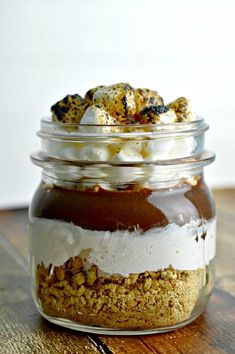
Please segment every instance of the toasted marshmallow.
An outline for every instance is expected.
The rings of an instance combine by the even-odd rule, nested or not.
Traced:
[[[52,120],[56,122],[67,123],[80,123],[81,118],[83,115],[88,105],[82,97],[77,94],[73,95],[67,95],[66,97],[59,101],[51,107],[52,116]]]
[[[115,125],[119,123],[104,110],[100,108],[95,106],[90,106],[92,107],[88,107],[82,118],[80,122],[80,124],[84,124],[101,125]]]
[[[105,87],[102,85],[95,87],[87,91],[84,97],[85,101],[90,105],[88,106],[92,106],[93,104],[93,97],[96,91],[99,89]]]
[[[176,122],[183,122],[192,121],[196,119],[196,115],[192,108],[192,105],[190,100],[184,97],[181,97],[168,104],[167,107],[174,110],[177,116],[177,118]]]
[[[135,106],[135,101],[134,92],[132,88],[129,84],[124,83],[120,83],[114,85],[102,87],[96,91],[93,97],[93,104],[106,111],[113,117],[121,124],[124,124],[128,122],[128,117],[134,115],[136,107]]]
[[[160,123],[165,124],[175,123],[177,121],[177,117],[175,111],[173,109],[169,109],[168,111],[159,115],[159,119]]]
[[[113,132],[114,132],[118,129],[115,127],[110,127],[113,125],[118,125],[119,123],[116,119],[109,115],[105,110],[100,108],[93,105],[93,106],[88,107],[83,116],[80,122],[80,124],[96,125],[102,125],[101,130],[102,132],[106,133]],[[97,129],[97,132],[101,131],[99,130],[101,129]]]
[[[136,113],[138,113],[143,110],[146,106],[154,105],[155,106],[163,105],[164,103],[162,97],[159,96],[157,92],[158,91],[154,91],[144,88],[139,88],[134,90],[135,99],[136,109]]]
[[[141,124],[153,124],[170,123],[175,122],[177,118],[175,112],[167,107],[163,105],[157,106],[151,105],[146,107],[141,111],[139,112]]]

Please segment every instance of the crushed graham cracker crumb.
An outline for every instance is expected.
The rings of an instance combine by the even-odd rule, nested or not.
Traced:
[[[197,302],[202,281],[205,271],[202,269],[187,271],[176,270],[171,267],[156,272],[152,271],[136,274],[131,274],[126,277],[117,274],[106,277],[102,276],[97,266],[93,265],[85,270],[82,259],[78,256],[69,258],[62,266],[46,266],[42,263],[37,266],[36,274],[37,284],[37,296],[41,307],[44,313],[50,316],[64,318],[84,324],[112,328],[135,329],[147,329],[177,324],[189,318]]]

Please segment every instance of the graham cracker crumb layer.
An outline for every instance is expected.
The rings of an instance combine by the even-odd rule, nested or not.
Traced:
[[[181,322],[189,318],[196,304],[205,274],[204,269],[178,271],[170,267],[160,271],[131,274],[127,277],[116,275],[105,277],[99,274],[99,269],[94,265],[85,270],[82,259],[78,256],[69,258],[62,266],[51,266],[45,267],[43,263],[39,264],[36,269],[37,297],[43,312],[50,316],[63,318],[89,325],[93,325],[102,327],[132,329],[147,329],[173,325]]]

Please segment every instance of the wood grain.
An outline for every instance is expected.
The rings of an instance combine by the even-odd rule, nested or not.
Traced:
[[[84,334],[58,327],[44,320],[38,313],[31,296],[29,286],[29,277],[25,267],[28,254],[27,221],[27,210],[0,211],[0,316],[1,320],[0,327],[0,354],[37,353],[62,353],[66,354],[79,353],[89,353],[118,354],[129,353],[134,354],[157,353],[166,354],[171,353],[214,354],[235,353],[235,189],[228,190],[217,190],[214,194],[216,199],[218,218],[218,228],[216,286],[208,306],[204,314],[191,324],[179,330],[161,335],[135,336],[98,336],[91,334]]]
[[[12,210],[0,211],[0,234],[4,236],[18,251],[19,254],[26,259],[28,258],[29,250],[28,246],[27,225],[27,210],[23,209],[16,210]]]
[[[0,331],[0,342],[1,344],[0,353],[4,354],[33,353],[41,353],[45,354],[58,353],[64,353],[68,354],[77,353],[101,353],[89,339],[85,336],[76,332],[63,329],[48,323],[38,314],[30,293],[29,277],[25,272],[9,254],[4,248],[0,246],[0,264],[1,268],[0,279],[0,316],[1,320]]]

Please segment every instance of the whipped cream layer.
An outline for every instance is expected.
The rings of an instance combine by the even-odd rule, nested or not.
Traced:
[[[171,224],[164,228],[154,228],[143,233],[137,230],[132,232],[126,231],[117,231],[113,232],[105,231],[93,231],[82,228],[71,223],[48,219],[32,217],[30,221],[31,245],[31,252],[35,265],[42,262],[46,265],[51,263],[54,265],[60,265],[73,256],[86,254],[86,259],[87,265],[96,264],[102,272],[109,274],[118,274],[126,276],[132,273],[141,273],[147,271],[157,271],[171,266],[175,269],[180,270],[193,270],[204,267],[215,257],[216,225],[216,218],[209,220],[191,219],[190,222],[182,226]]]

